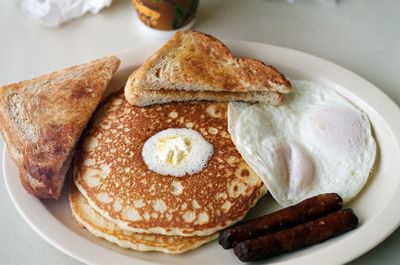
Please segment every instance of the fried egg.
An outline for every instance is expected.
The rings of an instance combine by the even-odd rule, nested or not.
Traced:
[[[375,160],[376,152],[376,144],[371,132],[371,126],[366,114],[352,104],[346,99],[334,91],[315,83],[304,81],[292,81],[292,92],[286,96],[283,105],[276,107],[264,104],[229,103],[228,112],[228,128],[234,144],[244,159],[262,180],[278,203],[282,206],[292,205],[306,198],[319,194],[329,192],[336,192],[342,197],[345,203],[355,197],[366,183]]]

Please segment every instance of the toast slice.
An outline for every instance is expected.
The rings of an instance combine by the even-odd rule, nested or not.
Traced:
[[[283,101],[282,93],[289,93],[291,88],[290,82],[279,72],[274,68],[252,58],[234,58],[228,48],[220,41],[209,35],[194,31],[180,31],[154,54],[145,61],[129,78],[125,87],[125,95],[129,103],[142,106],[157,103],[164,103],[164,101],[181,101],[191,99],[224,100],[240,100],[254,102],[262,102],[277,105]]]
[[[281,93],[274,91],[260,92],[256,91],[244,92],[229,92],[225,91],[221,92],[207,91],[192,91],[170,90],[165,89],[155,90],[141,90],[134,87],[132,91],[125,97],[130,99],[131,104],[139,106],[146,106],[156,104],[161,104],[171,102],[176,102],[196,100],[225,101],[235,101],[258,102],[274,105],[278,105],[283,101],[283,97]],[[131,77],[128,81],[127,86],[131,85],[128,83],[135,79]]]
[[[28,192],[39,198],[59,198],[66,174],[70,166],[75,147],[81,134],[102,98],[108,84],[119,65],[120,61],[117,57],[109,56],[84,64],[72,67],[56,72],[25,81],[0,87],[0,131],[6,143],[10,156],[18,167],[21,183]]]

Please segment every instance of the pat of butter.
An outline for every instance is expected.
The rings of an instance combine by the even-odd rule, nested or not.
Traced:
[[[142,151],[142,156],[143,160],[149,169],[163,175],[170,175],[180,177],[189,174],[194,174],[201,171],[207,164],[209,159],[212,155],[214,150],[212,145],[204,139],[204,137],[198,132],[194,130],[185,128],[170,128],[156,133],[145,142]]]
[[[190,140],[183,137],[183,135],[176,136],[171,136],[160,139],[157,149],[158,151],[158,155],[159,159],[169,164],[174,165],[180,164],[184,158],[188,156],[190,151]]]

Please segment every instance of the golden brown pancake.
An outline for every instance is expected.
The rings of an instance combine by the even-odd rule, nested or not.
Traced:
[[[115,243],[124,248],[129,248],[140,251],[159,251],[170,254],[178,254],[198,247],[217,238],[219,233],[215,233],[211,235],[203,236],[184,237],[180,236],[170,236],[155,234],[144,234],[123,230],[110,220],[106,219],[90,206],[84,196],[77,189],[74,184],[71,184],[70,195],[70,204],[72,212],[72,215],[76,222],[85,228],[90,232],[96,236],[101,237],[111,242]]]
[[[265,186],[241,157],[234,145],[227,130],[227,103],[210,102],[172,103],[147,107],[132,106],[126,101],[122,92],[108,99],[97,113],[86,131],[76,156],[74,171],[74,180],[77,187],[88,200],[89,204],[103,216],[117,224],[125,230],[142,233],[153,233],[171,235],[191,236],[196,235],[200,236],[209,235],[242,219],[250,208],[267,192]],[[143,161],[141,153],[145,141],[156,133],[168,128],[189,128],[198,131],[214,148],[214,153],[203,170],[195,174],[181,177],[165,176],[150,170]]]

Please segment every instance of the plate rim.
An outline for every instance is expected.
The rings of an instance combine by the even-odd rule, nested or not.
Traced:
[[[100,260],[92,254],[90,257],[83,255],[79,248],[73,244],[67,244],[64,242],[60,242],[60,236],[50,235],[44,231],[43,227],[32,215],[21,200],[23,198],[17,198],[15,192],[8,179],[6,172],[7,166],[6,161],[9,157],[6,146],[4,145],[2,156],[2,160],[3,174],[7,191],[14,205],[17,209],[19,213],[32,229],[50,244],[66,254],[82,262],[90,264],[106,264],[105,262],[115,261],[115,259],[104,259],[105,254],[109,254],[113,256],[117,253],[121,259],[135,261],[139,264],[159,264],[126,256],[106,248],[101,248],[105,251]],[[245,50],[250,46],[258,48],[270,49],[290,54],[298,59],[306,59],[312,62],[318,62],[323,64],[330,68],[338,71],[344,76],[344,83],[354,79],[361,83],[371,94],[370,98],[377,96],[385,101],[385,107],[400,113],[400,109],[395,102],[382,91],[371,83],[357,74],[341,66],[329,61],[311,54],[300,51],[279,46],[256,42],[231,40],[222,40],[229,47],[232,45],[243,46]],[[392,217],[389,223],[390,227],[385,226],[384,233],[380,233],[379,239],[368,244],[363,249],[359,249],[346,257],[339,257],[339,262],[348,262],[364,254],[379,244],[397,229],[400,225],[400,212]],[[127,49],[114,53],[115,56],[122,58],[139,51],[143,50],[154,49],[154,51],[165,42],[157,41],[150,45],[144,45],[139,47]],[[56,223],[56,228],[50,231],[58,230],[56,231],[72,232],[73,235],[69,235],[69,240],[79,240],[82,236],[72,231],[54,217],[50,215],[54,220],[51,221]],[[398,127],[395,122],[395,115],[382,117],[392,130],[392,125],[395,125],[395,131],[392,131],[394,137],[399,145],[400,139],[400,122]],[[397,208],[395,198],[396,194],[394,194],[388,204],[381,208],[382,212],[389,211]],[[99,247],[98,245],[86,239],[86,247]],[[400,191],[400,184],[398,184],[395,190]],[[277,261],[276,264],[279,264],[288,261]],[[400,192],[396,198],[400,200]],[[128,65],[131,65],[139,62],[134,62]],[[335,84],[338,81],[334,80]],[[34,200],[39,200],[33,197]],[[376,111],[380,114],[382,112]]]

